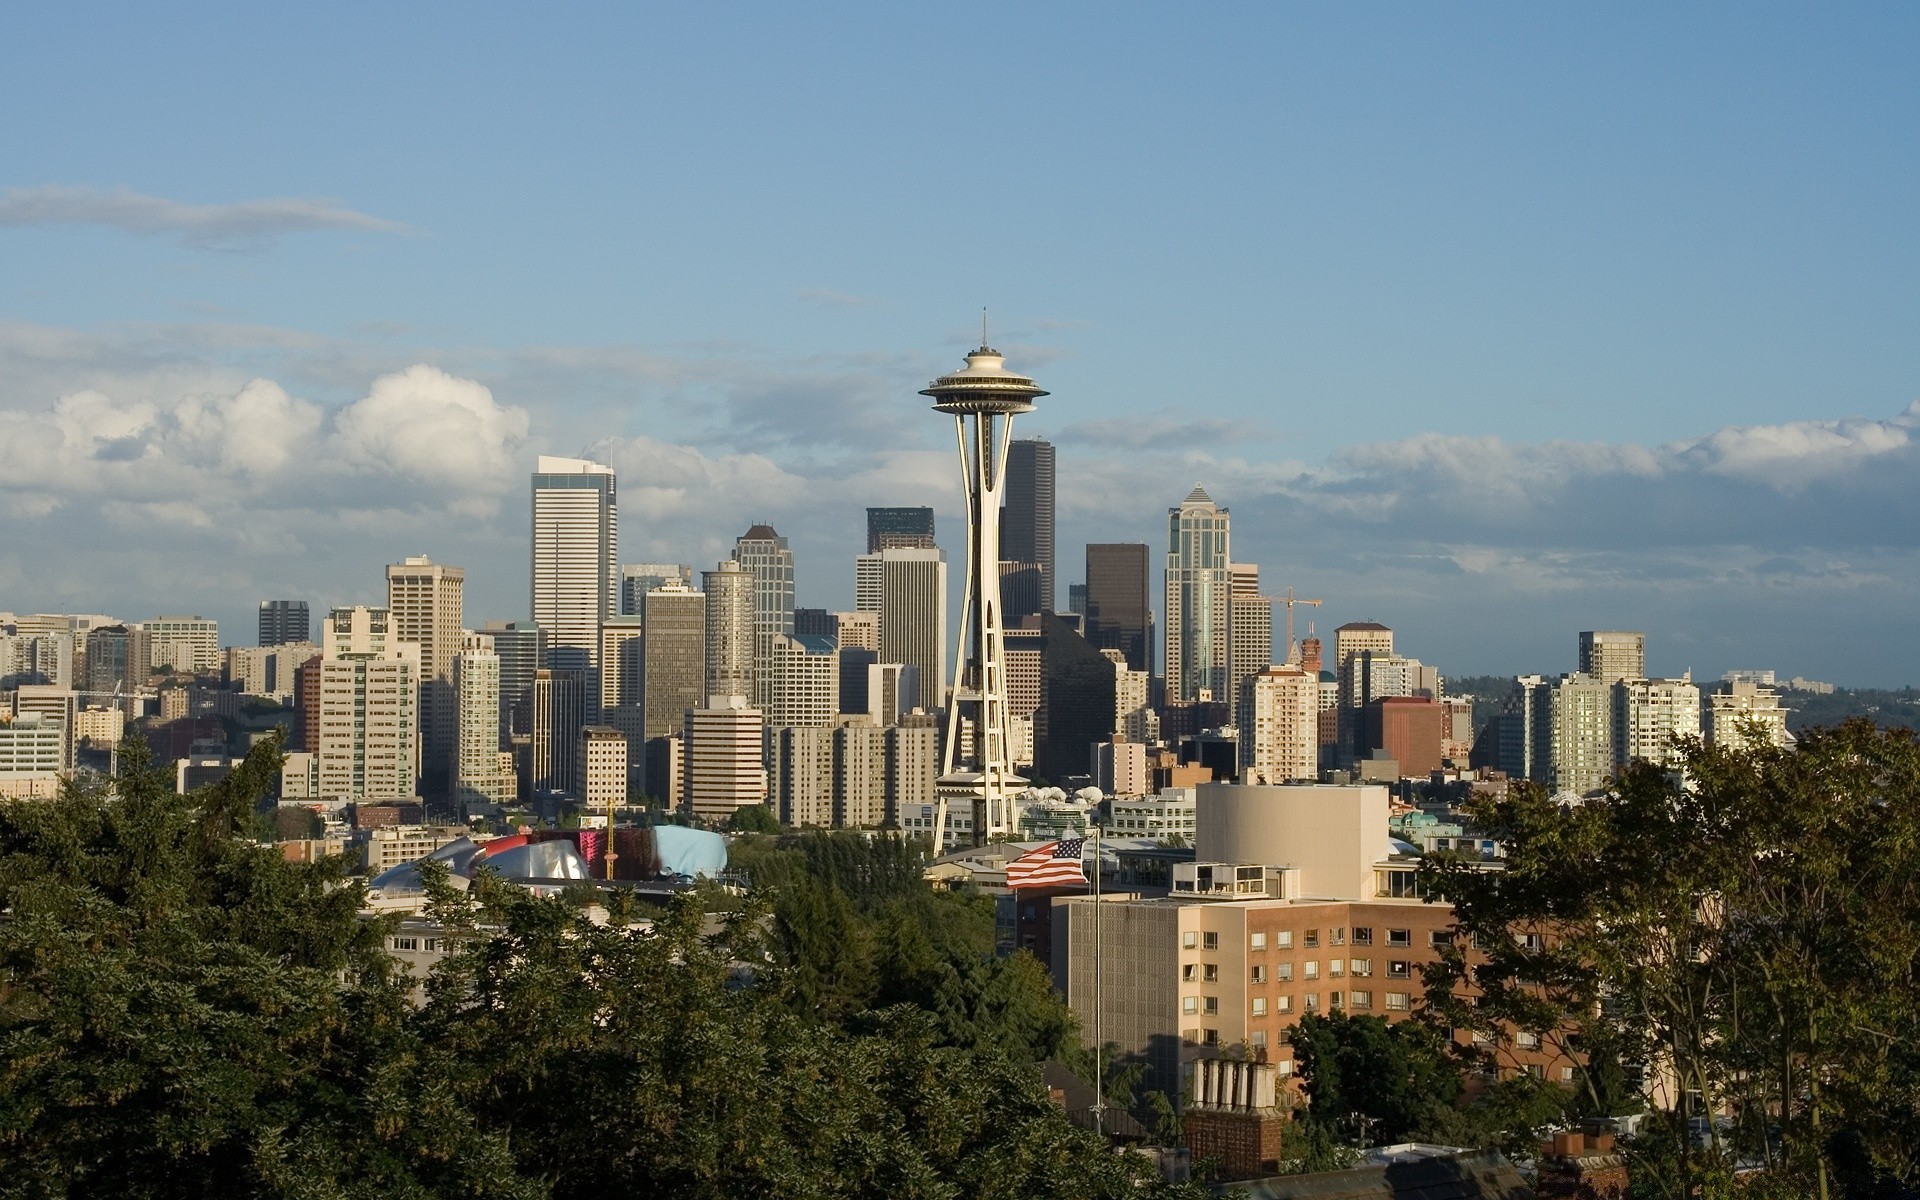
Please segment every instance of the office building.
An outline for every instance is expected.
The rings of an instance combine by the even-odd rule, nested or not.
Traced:
[[[1131,670],[1151,673],[1149,585],[1149,549],[1146,544],[1087,544],[1085,554],[1084,608],[1087,636],[1097,648],[1121,650]]]
[[[836,731],[832,726],[769,726],[769,779],[774,810],[781,824],[793,828],[824,828],[834,826],[834,739]]]
[[[1164,604],[1165,620],[1164,676],[1168,703],[1191,703],[1205,698],[1220,702],[1230,701],[1230,519],[1228,510],[1218,507],[1202,487],[1196,485],[1179,506],[1169,510]]]
[[[1625,680],[1645,678],[1645,633],[1635,631],[1584,631],[1579,633],[1578,652],[1578,672],[1595,678],[1609,685]]]
[[[1712,685],[1706,698],[1705,723],[1706,740],[1712,745],[1737,748],[1765,745],[1785,748],[1792,740],[1786,725],[1786,711],[1781,705],[1778,692],[1772,687],[1743,680],[1724,680]]]
[[[642,614],[623,614],[610,617],[601,625],[599,654],[600,670],[599,704],[603,714],[613,708],[640,705],[644,623]]]
[[[1446,712],[1443,705],[1431,697],[1385,696],[1373,700],[1358,710],[1360,759],[1384,758],[1397,764],[1399,777],[1424,779],[1444,766],[1443,748]]]
[[[517,783],[510,770],[502,771],[499,717],[502,666],[489,634],[467,633],[453,665],[456,724],[453,785],[455,802],[464,806],[482,807],[510,803],[517,793]]]
[[[84,635],[85,659],[85,690],[104,696],[131,691],[144,684],[148,673],[150,657],[144,634],[124,624],[95,627]]]
[[[1007,445],[1005,496],[1000,512],[1000,559],[1030,565],[1037,571],[1038,607],[1028,611],[1051,612],[1056,609],[1057,587],[1055,532],[1056,524],[1056,468],[1055,447],[1043,438],[1015,439]]]
[[[1511,778],[1546,783],[1550,750],[1547,731],[1551,718],[1548,683],[1544,677],[1536,674],[1518,676],[1502,702],[1498,738],[1498,767]]]
[[[531,772],[529,783],[531,793],[562,793],[579,799],[581,790],[579,745],[582,731],[586,726],[588,677],[585,671],[557,668],[536,670],[532,691]]]
[[[59,726],[61,738],[61,757],[60,770],[70,772],[76,765],[78,698],[74,689],[48,684],[21,684],[14,690],[12,715],[17,720],[23,717],[36,716]]]
[[[500,659],[500,715],[501,745],[507,745],[513,733],[529,733],[531,725],[529,701],[534,674],[545,662],[545,633],[531,621],[487,621],[480,631],[491,639],[494,654]]]
[[[629,773],[628,738],[619,730],[604,726],[587,726],[581,732],[579,773],[585,810],[592,813],[603,814],[627,802]]]
[[[1091,770],[1095,786],[1109,797],[1137,797],[1145,795],[1150,790],[1150,775],[1147,764],[1146,746],[1116,734],[1105,741],[1094,743]]]
[[[929,507],[869,507],[867,511],[867,553],[875,554],[887,548],[935,549],[935,511]]]
[[[857,609],[877,615],[879,661],[904,663],[915,667],[922,689],[921,704],[928,708],[941,706],[943,682],[947,679],[946,638],[947,566],[943,552],[937,549],[891,548],[858,557],[856,576]]]
[[[840,697],[840,654],[832,637],[775,635],[769,663],[769,673],[773,682],[765,712],[768,727],[816,726],[831,727],[838,718]]]
[[[937,783],[941,768],[940,730],[935,716],[924,711],[903,714],[897,722],[881,731],[884,767],[881,816],[879,821],[867,821],[868,825],[899,821],[900,814],[909,810],[922,811],[937,801]]]
[[[299,668],[305,749],[312,755],[312,794],[321,798],[363,800],[414,797],[419,765],[419,720],[420,648],[394,636],[388,610],[358,606],[334,609],[323,624],[322,654]]]
[[[1616,770],[1638,760],[1669,766],[1678,765],[1680,742],[1700,739],[1702,732],[1700,689],[1687,675],[1679,679],[1622,679],[1614,684],[1614,729]]]
[[[259,602],[258,621],[258,645],[264,647],[295,643],[304,643],[312,641],[312,622],[308,603],[303,600],[263,600]]]
[[[542,455],[538,460],[531,487],[531,540],[530,609],[533,622],[545,632],[547,657],[543,665],[590,673],[597,665],[598,638],[601,621],[617,612],[619,578],[616,481],[613,469],[591,461]]]
[[[829,614],[833,622],[831,632],[842,649],[860,649],[878,652],[880,644],[880,617],[876,598],[876,607],[871,611],[838,612]]]
[[[635,563],[620,565],[619,615],[640,615],[643,610],[644,597],[647,592],[670,583],[682,584],[691,587],[693,582],[693,569],[689,565],[665,563]]]
[[[1233,706],[1233,720],[1236,727],[1244,726],[1250,718],[1244,687],[1245,682],[1274,664],[1272,600],[1259,592],[1259,569],[1256,565],[1235,563],[1229,566],[1230,591],[1229,610],[1229,692],[1219,697]]]
[[[1005,621],[1010,625],[1043,611],[1042,593],[1043,571],[1038,563],[1002,559],[998,564],[998,581],[1001,609]]]
[[[688,812],[699,821],[721,824],[742,807],[765,803],[768,797],[767,774],[764,763],[762,714],[738,694],[709,696],[706,706],[685,711],[683,739],[684,751],[683,801]]]
[[[679,735],[686,711],[703,703],[706,674],[706,595],[681,584],[671,584],[647,593],[644,600],[640,701],[644,709],[643,733],[648,741]],[[655,791],[656,797],[673,794]]]
[[[1548,720],[1536,723],[1547,735],[1546,785],[1555,794],[1589,795],[1603,789],[1614,768],[1613,687],[1592,676],[1576,673],[1563,675],[1544,689]]]
[[[319,645],[309,642],[290,642],[264,646],[225,648],[227,685],[244,695],[258,697],[281,703],[292,703],[296,694],[296,672],[301,665],[320,654]],[[112,691],[96,687],[95,691]],[[90,661],[89,674],[94,669]]]
[[[1100,653],[1115,664],[1115,729],[1130,741],[1147,744],[1157,740],[1158,718],[1149,705],[1150,679],[1146,671],[1130,669],[1123,652],[1113,648],[1101,648]]]
[[[1242,683],[1245,718],[1239,727],[1240,777],[1250,783],[1271,784],[1317,780],[1319,767],[1318,679],[1295,665],[1270,666]]]
[[[420,647],[421,692],[419,708],[422,772],[420,795],[437,798],[447,795],[451,785],[458,718],[453,678],[453,660],[461,651],[464,626],[464,570],[437,563],[424,556],[411,556],[386,568],[389,613],[395,637]]]
[[[33,711],[23,715],[0,717],[0,800],[52,798],[57,793],[60,780],[69,769],[66,763],[70,727],[58,720]]]
[[[754,577],[738,563],[727,559],[702,575],[705,594],[705,696],[737,696],[751,704],[756,691],[754,683]]]
[[[1089,750],[1094,744],[1109,741],[1116,731],[1117,707],[1116,663],[1092,645],[1056,613],[1042,617],[1044,633],[1041,650],[1041,698],[1035,714],[1034,775],[1061,787],[1068,778],[1090,775]]]
[[[170,668],[177,674],[211,674],[221,670],[220,645],[217,621],[197,616],[159,616],[142,623],[149,649],[150,666],[154,668]]]
[[[795,634],[795,562],[788,541],[767,524],[756,524],[737,540],[732,558],[752,577],[752,610],[754,689],[751,698],[764,709],[770,702],[773,685],[774,638]]]

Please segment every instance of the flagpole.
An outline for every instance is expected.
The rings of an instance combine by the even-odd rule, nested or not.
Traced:
[[[1103,1042],[1102,1038],[1101,963],[1101,888],[1102,858],[1100,848],[1100,825],[1092,822],[1094,852],[1092,888],[1093,902],[1094,1025],[1096,1093],[1093,1109],[1096,1133],[1104,1136]]]

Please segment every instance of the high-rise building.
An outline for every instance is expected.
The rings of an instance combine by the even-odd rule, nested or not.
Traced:
[[[388,610],[358,606],[334,609],[324,623],[321,656],[300,668],[306,750],[312,755],[314,775],[313,794],[326,799],[392,799],[413,797],[419,770],[419,686],[421,674],[419,645],[396,637]]]
[[[220,644],[217,621],[197,616],[159,616],[142,623],[146,633],[152,668],[169,667],[179,674],[206,674],[220,670]]]
[[[1578,672],[1591,676],[1609,685],[1625,680],[1645,678],[1645,633],[1635,631],[1584,631],[1579,633],[1579,653]]]
[[[1678,679],[1623,679],[1614,683],[1614,754],[1616,770],[1639,760],[1669,766],[1678,764],[1678,741],[1701,737],[1701,698],[1699,688],[1688,675]]]
[[[1545,783],[1549,756],[1548,729],[1551,717],[1548,683],[1544,677],[1536,674],[1518,676],[1502,702],[1498,739],[1498,767],[1511,778]]]
[[[394,634],[400,641],[415,643],[420,649],[421,795],[437,798],[447,795],[452,779],[458,717],[453,678],[453,659],[462,651],[464,572],[461,568],[439,564],[424,556],[411,556],[386,568],[389,613]]]
[[[1068,777],[1090,775],[1091,746],[1110,740],[1117,728],[1117,664],[1090,644],[1057,614],[1043,616],[1042,678],[1040,703],[1035,713],[1034,774],[1060,786]]]
[[[858,649],[878,652],[880,644],[880,616],[877,594],[874,608],[870,611],[838,612],[829,614],[833,621],[832,629],[819,632],[830,632],[843,650]]]
[[[312,637],[311,617],[308,603],[303,600],[263,600],[259,602],[258,625],[258,646],[267,646],[310,642]]]
[[[693,570],[689,565],[665,563],[633,563],[620,566],[620,585],[619,614],[624,615],[638,615],[642,612],[644,597],[647,592],[670,583],[678,583],[692,586]]]
[[[85,690],[104,695],[130,691],[144,682],[148,671],[146,643],[127,625],[117,624],[93,629],[85,635],[85,653],[86,663]]]
[[[1366,759],[1384,757],[1396,764],[1400,778],[1425,779],[1444,765],[1445,707],[1432,697],[1387,696],[1373,700],[1358,711],[1360,753]]]
[[[1115,664],[1115,730],[1129,741],[1145,745],[1157,740],[1158,732],[1157,718],[1149,704],[1150,678],[1145,670],[1131,670],[1123,653],[1114,648],[1103,648],[1099,652]]]
[[[1038,563],[1003,559],[998,563],[998,579],[1001,609],[1006,622],[1010,625],[1026,617],[1048,610],[1043,605],[1043,571]]]
[[[1343,625],[1335,630],[1332,670],[1339,676],[1346,676],[1348,662],[1363,652],[1369,652],[1378,658],[1392,657],[1394,650],[1393,631],[1385,625],[1370,621],[1355,621]],[[1343,691],[1341,698],[1341,704],[1352,705],[1355,700]]]
[[[834,639],[827,637],[779,634],[775,638],[769,666],[773,684],[765,711],[768,728],[799,726],[832,726],[837,719],[839,707],[839,655]]]
[[[1229,702],[1230,634],[1230,519],[1228,510],[1218,507],[1202,487],[1196,485],[1179,506],[1169,510],[1164,609],[1166,615],[1164,663],[1166,694],[1169,703],[1194,702],[1206,697],[1221,703]]]
[[[644,625],[641,614],[622,614],[607,618],[601,627],[599,657],[601,666],[599,702],[602,712],[615,707],[639,705],[641,692],[641,667]]]
[[[319,647],[312,642],[279,644],[270,646],[242,646],[225,648],[227,685],[245,695],[265,698],[284,703],[291,702],[296,694],[296,670],[307,661],[319,655]],[[112,691],[111,687],[93,690]]]
[[[586,693],[589,685],[585,672],[567,669],[542,669],[536,672],[532,693],[531,789],[535,792],[563,793],[578,798],[581,794],[579,742],[586,724]]]
[[[643,733],[648,742],[680,734],[686,710],[698,707],[705,698],[706,661],[705,640],[707,596],[682,584],[671,584],[648,593],[644,599],[640,702],[644,709]],[[652,794],[664,797],[667,793],[656,791]]]
[[[702,572],[705,595],[705,696],[737,696],[751,704],[756,691],[754,681],[754,576],[733,560],[724,560],[713,570]]]
[[[1101,649],[1117,649],[1125,654],[1130,670],[1151,672],[1149,637],[1149,547],[1145,544],[1087,544],[1085,554],[1085,613],[1088,639]]]
[[[1319,680],[1296,665],[1271,666],[1242,682],[1244,719],[1239,727],[1241,780],[1254,784],[1275,784],[1318,779],[1318,706]]]
[[[858,609],[877,615],[879,661],[905,663],[916,668],[921,685],[923,707],[939,707],[941,684],[947,677],[946,644],[947,568],[943,552],[937,549],[889,548],[857,559],[856,594]]]
[[[1547,738],[1546,786],[1554,793],[1590,794],[1603,788],[1614,768],[1613,687],[1590,675],[1575,673],[1563,675],[1543,690],[1548,708],[1546,721],[1537,723],[1536,729],[1544,728]]]
[[[595,814],[605,814],[613,807],[625,804],[627,799],[629,768],[627,736],[619,730],[604,726],[587,726],[581,731],[578,773],[585,810]]]
[[[1035,565],[1038,573],[1038,608],[1032,611],[1054,612],[1056,605],[1056,552],[1055,541],[1056,499],[1055,447],[1043,438],[1015,439],[1007,447],[1005,500],[1000,512],[1000,557],[1004,560]]]
[[[505,746],[515,732],[527,734],[531,727],[529,700],[535,672],[545,664],[545,632],[531,621],[487,621],[481,631],[491,639],[494,652],[500,661],[500,742]]]
[[[16,718],[34,715],[47,722],[57,722],[61,730],[61,770],[71,772],[76,765],[77,725],[79,707],[76,692],[71,688],[47,684],[21,684],[14,690],[12,715]]]
[[[619,577],[616,478],[612,468],[586,460],[542,455],[538,460],[531,487],[531,611],[533,622],[546,631],[548,667],[590,672],[596,667],[600,622],[617,611]],[[566,758],[573,759],[571,743]]]
[[[47,799],[57,794],[61,778],[67,771],[66,756],[71,727],[35,712],[0,722],[0,800],[23,799]]]
[[[743,696],[729,694],[710,696],[706,706],[687,710],[684,715],[684,802],[688,811],[699,821],[722,822],[740,808],[764,803],[769,793],[763,755],[763,713],[749,706]]]
[[[935,511],[929,507],[869,507],[867,511],[867,553],[872,554],[891,548],[931,549],[935,547]]]
[[[488,634],[469,632],[463,638],[461,649],[453,663],[453,681],[457,716],[453,783],[455,801],[464,806],[487,806],[512,802],[517,788],[512,774],[501,770],[499,715],[501,663]]]
[[[737,540],[732,558],[752,576],[754,702],[764,709],[768,705],[773,687],[774,637],[794,635],[795,601],[795,563],[788,541],[767,524],[756,524]]]
[[[1245,682],[1274,664],[1272,599],[1260,594],[1258,565],[1234,563],[1229,566],[1230,588],[1229,682],[1230,690],[1224,698],[1233,705],[1234,725],[1243,728],[1251,716],[1247,704],[1250,698],[1244,691]]]
[[[1705,731],[1707,742],[1717,746],[1740,748],[1767,745],[1783,747],[1791,743],[1791,738],[1786,725],[1786,710],[1781,706],[1779,694],[1773,687],[1740,679],[1720,681],[1712,685],[1706,698]]]
[[[769,780],[773,805],[782,824],[794,828],[827,827],[834,825],[834,727],[810,725],[789,727],[769,726]]]

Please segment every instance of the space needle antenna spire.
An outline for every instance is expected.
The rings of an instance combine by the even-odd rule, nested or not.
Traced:
[[[1007,370],[1002,356],[987,344],[986,309],[982,309],[982,346],[966,356],[966,367],[935,380],[919,394],[933,398],[934,410],[954,416],[965,501],[968,562],[948,709],[941,777],[936,782],[936,854],[964,840],[977,845],[1012,832],[1012,799],[1027,783],[1012,772],[1004,629],[999,582],[999,512],[1003,500],[1008,446],[1014,416],[1034,410],[1034,399],[1049,394],[1030,379]],[[964,828],[950,821],[963,805],[972,819]],[[962,721],[970,723],[971,739],[963,739]]]

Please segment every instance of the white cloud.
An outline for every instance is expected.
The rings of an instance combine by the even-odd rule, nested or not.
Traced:
[[[359,472],[407,476],[467,492],[493,492],[505,487],[517,466],[530,430],[527,410],[497,404],[488,388],[474,380],[458,378],[427,364],[420,364],[375,379],[367,395],[339,413],[330,449],[344,463]]]
[[[195,205],[139,193],[125,187],[106,189],[84,186],[45,185],[12,188],[0,193],[0,226],[75,224],[103,226],[134,234],[171,234],[198,246],[229,249],[260,245],[285,234],[316,231],[403,232],[402,225],[340,206],[332,201],[307,198],[271,198],[223,204]]]

